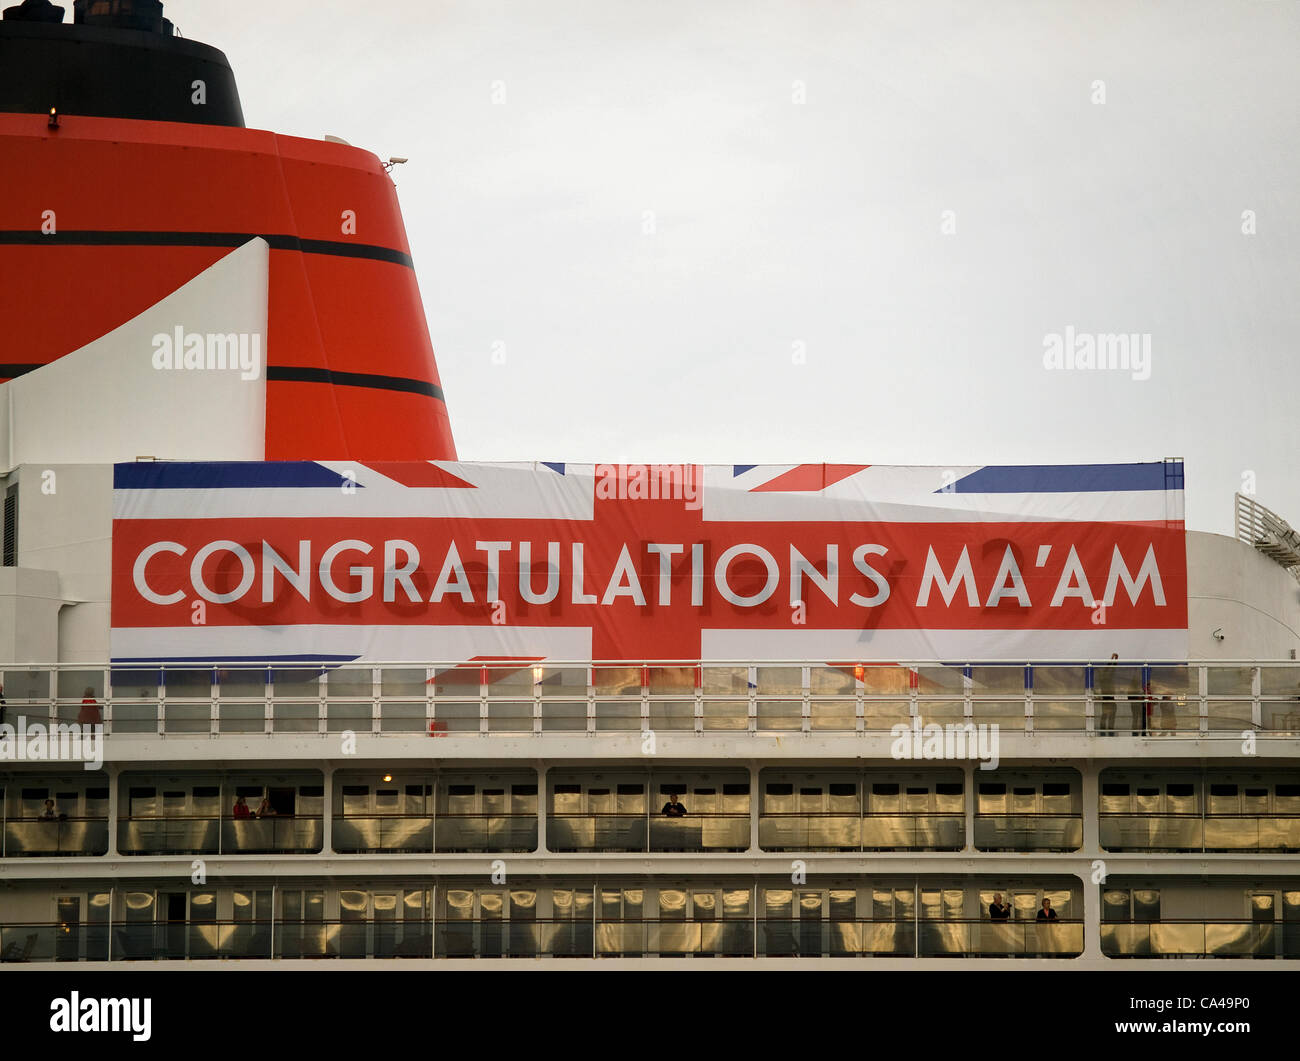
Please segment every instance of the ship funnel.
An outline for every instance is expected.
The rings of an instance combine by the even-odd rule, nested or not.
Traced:
[[[52,3],[48,0],[25,0],[22,4],[4,9],[3,18],[10,21],[53,23],[62,23],[65,13],[65,9]]]
[[[98,26],[144,31],[168,36],[172,35],[172,23],[163,17],[163,6],[160,0],[75,0],[74,13],[74,22],[79,25]]]

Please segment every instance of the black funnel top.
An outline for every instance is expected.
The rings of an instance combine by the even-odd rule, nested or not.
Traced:
[[[0,113],[32,113],[110,117],[243,127],[244,121],[237,87],[227,59],[220,50],[175,36],[159,0],[75,0],[74,23],[63,23],[64,9],[45,0],[25,0],[23,4],[5,9],[0,26]]]

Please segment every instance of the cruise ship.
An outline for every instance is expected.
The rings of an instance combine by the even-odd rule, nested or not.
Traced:
[[[1163,969],[1300,967],[1300,535],[1253,496],[1235,497],[1235,538],[1185,528],[1183,461],[1007,466],[501,464],[458,459],[394,187],[382,160],[359,148],[245,128],[235,80],[220,50],[177,36],[156,0],[25,0],[0,20],[0,295],[4,517],[0,599],[0,810],[0,964],[5,968],[136,968]]]

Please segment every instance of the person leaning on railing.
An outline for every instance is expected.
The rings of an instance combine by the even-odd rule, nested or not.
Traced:
[[[1118,653],[1112,653],[1111,659],[1098,674],[1097,683],[1101,694],[1100,699],[1100,716],[1098,732],[1103,735],[1112,735],[1114,732],[1116,705],[1113,697],[1115,676],[1113,671],[1105,668],[1114,668],[1118,659]]]
[[[1047,898],[1043,898],[1040,910],[1037,913],[1036,919],[1038,922],[1057,921],[1057,915],[1051,906],[1051,900]]]

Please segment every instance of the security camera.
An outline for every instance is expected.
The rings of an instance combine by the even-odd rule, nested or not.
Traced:
[[[1212,636],[1215,640],[1220,642],[1224,641],[1224,635],[1221,628],[1217,628],[1212,632]]]
[[[390,165],[398,165],[407,163],[410,159],[403,157],[390,157],[389,162]]]

